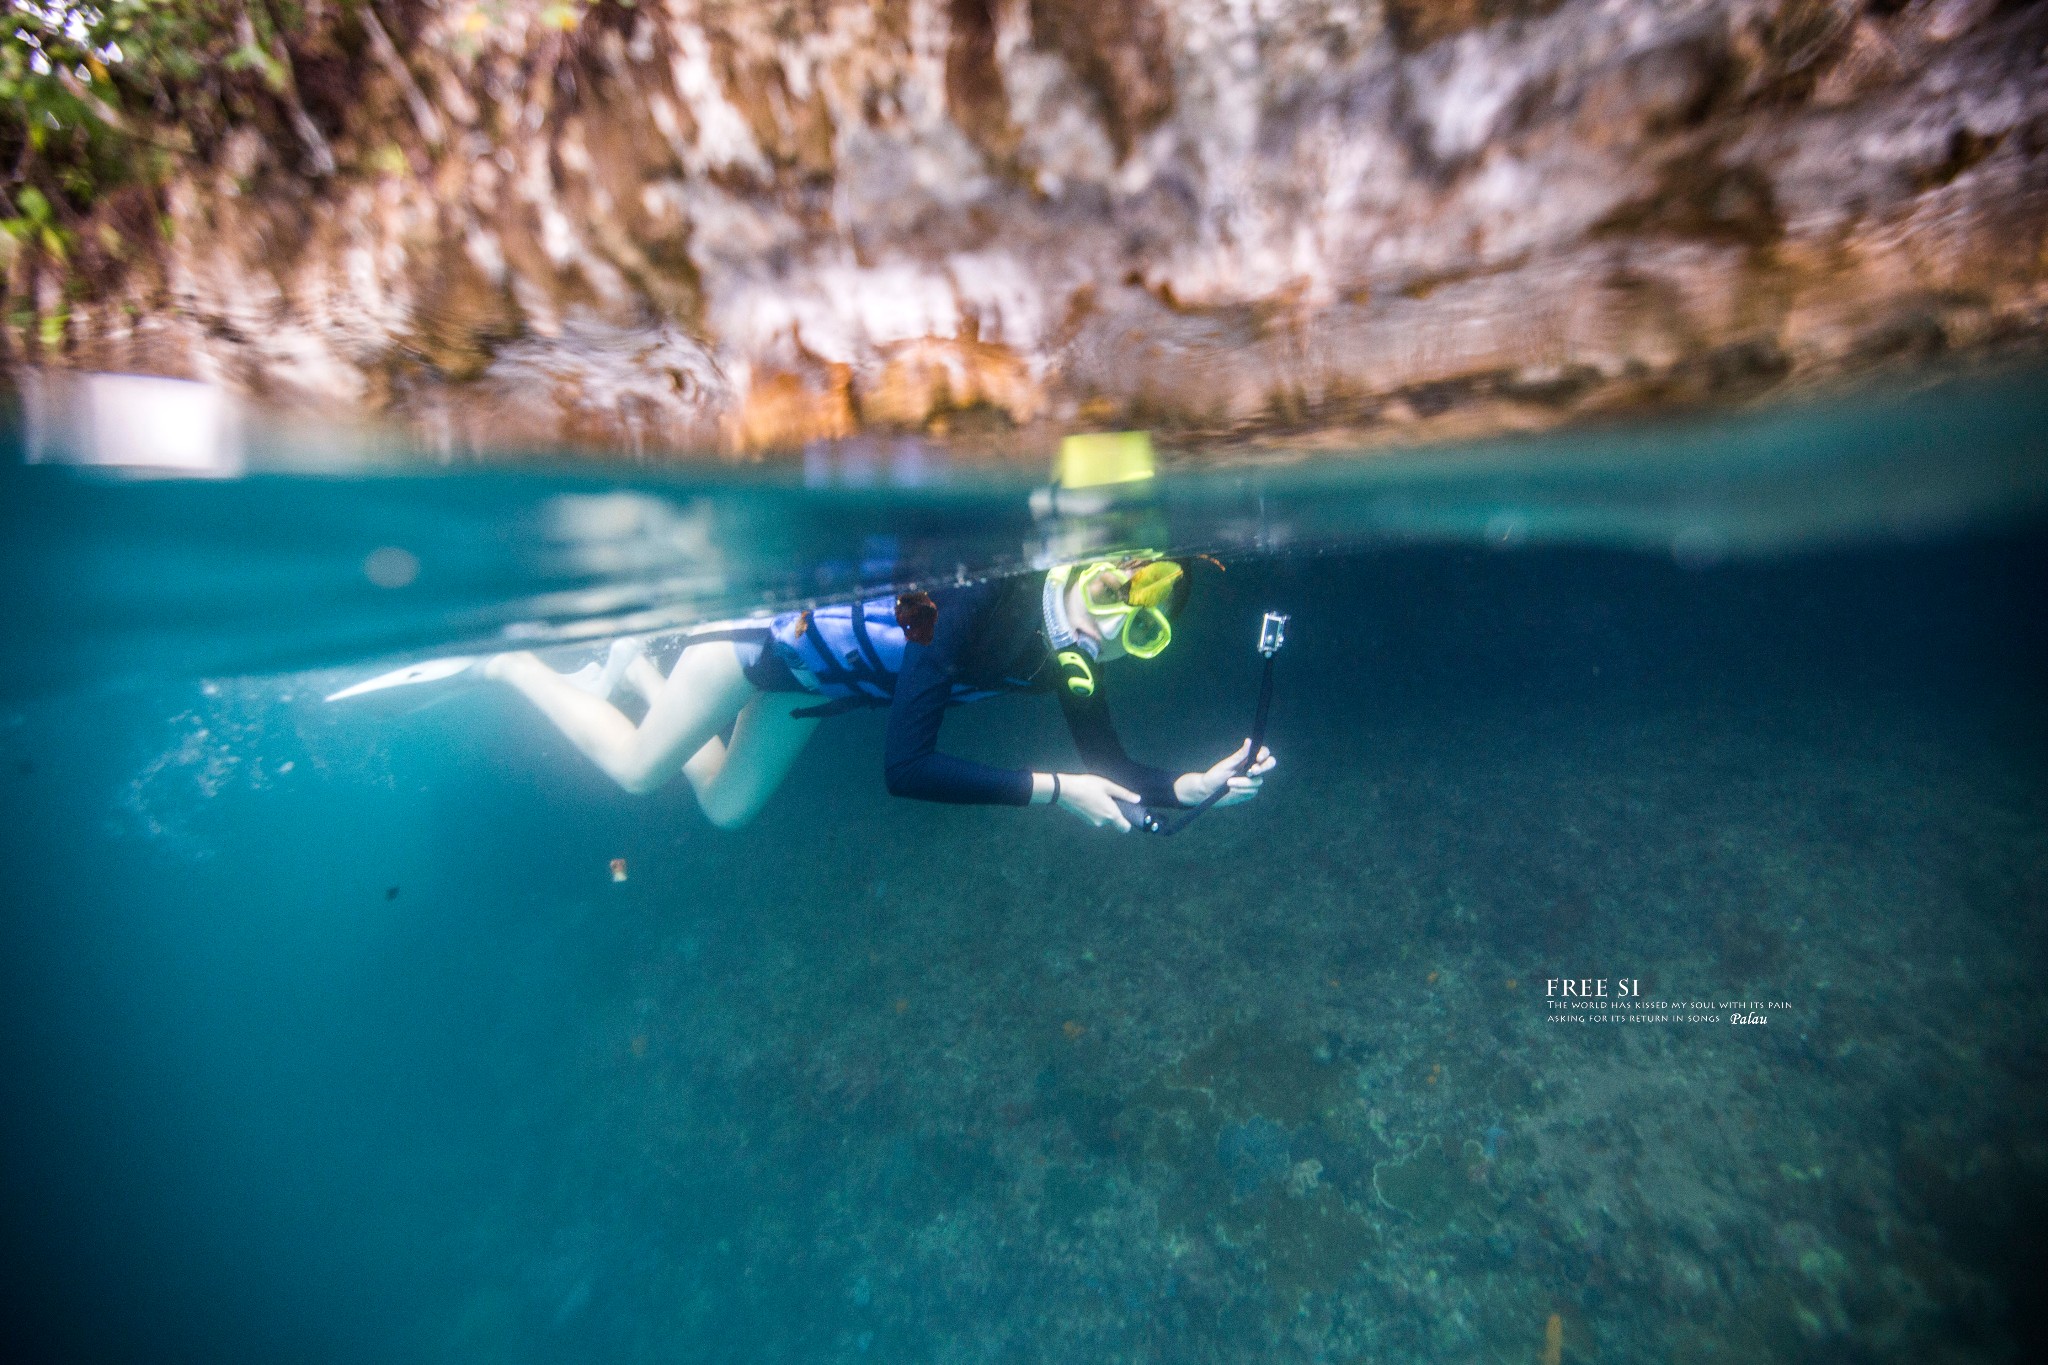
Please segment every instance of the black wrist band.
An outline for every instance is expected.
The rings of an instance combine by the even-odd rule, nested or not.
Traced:
[[[1061,798],[1061,786],[1060,775],[1056,772],[1051,774],[1052,782],[1052,796],[1050,805],[1056,808]]]

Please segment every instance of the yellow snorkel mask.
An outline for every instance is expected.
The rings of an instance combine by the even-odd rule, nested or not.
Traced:
[[[1165,610],[1184,571],[1181,565],[1168,560],[1152,559],[1128,567],[1104,560],[1082,570],[1076,581],[1087,610],[1105,638],[1118,638],[1127,653],[1139,659],[1152,659],[1169,647],[1173,633]]]

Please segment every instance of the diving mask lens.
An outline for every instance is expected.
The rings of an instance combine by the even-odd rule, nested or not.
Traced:
[[[1124,610],[1123,585],[1113,577],[1115,565],[1107,563],[1100,563],[1089,568],[1080,579],[1080,586],[1084,602],[1091,613],[1111,614]]]
[[[1156,607],[1135,608],[1124,624],[1121,637],[1124,648],[1132,656],[1143,659],[1151,659],[1165,650],[1170,643],[1172,634],[1170,624],[1166,616]]]
[[[1164,612],[1150,601],[1134,606],[1133,596],[1164,601],[1180,571],[1178,565],[1151,563],[1132,575],[1123,575],[1116,564],[1104,562],[1089,567],[1078,580],[1084,603],[1105,636],[1118,635],[1126,652],[1140,659],[1154,658],[1171,643],[1171,626]]]

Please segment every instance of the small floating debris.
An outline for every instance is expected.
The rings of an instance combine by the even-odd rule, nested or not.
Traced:
[[[628,879],[628,864],[626,858],[612,858],[609,864],[610,876],[613,883],[625,883]]]

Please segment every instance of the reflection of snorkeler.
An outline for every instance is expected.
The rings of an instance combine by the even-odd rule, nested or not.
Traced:
[[[1206,771],[1174,775],[1139,764],[1126,755],[1111,723],[1098,666],[1123,657],[1154,658],[1171,640],[1171,620],[1188,595],[1186,565],[1151,555],[1063,566],[1044,573],[735,623],[694,633],[665,679],[634,641],[617,641],[605,666],[573,677],[558,674],[530,653],[502,654],[487,661],[485,675],[509,683],[536,705],[579,749],[629,792],[651,792],[681,770],[709,819],[723,828],[742,826],[760,810],[794,762],[821,717],[862,706],[888,707],[885,780],[894,795],[952,803],[1060,806],[1094,826],[1133,828],[1119,801],[1162,807],[1235,804],[1254,797],[1276,761],[1263,747],[1252,760],[1249,741]],[[1010,692],[1055,690],[1087,772],[1055,773],[993,768],[938,752],[936,741],[946,707]],[[637,726],[608,700],[621,681],[647,700],[647,714]]]

